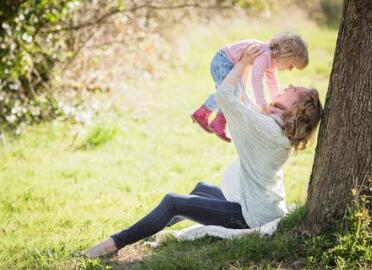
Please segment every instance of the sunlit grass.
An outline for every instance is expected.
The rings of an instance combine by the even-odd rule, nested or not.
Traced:
[[[115,103],[112,109],[101,113],[86,135],[76,138],[76,129],[65,123],[55,122],[34,127],[19,139],[8,141],[0,148],[0,185],[2,190],[0,200],[0,269],[48,269],[52,268],[73,269],[78,262],[71,255],[131,224],[150,211],[161,199],[166,192],[188,193],[198,181],[204,180],[217,185],[224,169],[236,156],[233,146],[218,140],[216,136],[208,135],[192,123],[189,116],[213,90],[213,83],[209,71],[210,60],[216,50],[227,43],[246,38],[267,40],[274,33],[288,28],[283,23],[254,19],[250,20],[221,21],[205,25],[193,25],[183,31],[175,45],[178,51],[179,67],[170,72],[165,78],[155,82],[141,82],[114,95]],[[336,35],[335,31],[320,28],[300,18],[300,23],[293,24],[290,28],[302,34],[309,44],[310,66],[303,71],[284,72],[279,74],[282,87],[290,83],[318,88],[324,101],[332,61]],[[314,146],[290,159],[285,169],[285,182],[287,203],[303,203],[306,198],[306,186],[311,170]],[[190,265],[205,267],[203,260],[198,257],[198,248],[205,248],[209,240],[196,245],[173,243],[170,249],[164,249],[165,254],[184,262],[186,269],[197,269]],[[220,244],[209,251],[207,261],[215,258],[224,244]],[[184,256],[174,250],[178,248],[184,252],[190,252],[190,256]],[[190,222],[176,224],[175,229],[188,226]],[[162,261],[163,269],[171,269],[166,262]],[[226,260],[227,256],[216,260]],[[239,241],[254,241],[247,239]]]
[[[95,148],[106,143],[114,138],[117,132],[116,128],[103,125],[96,125],[90,129],[88,134],[85,137],[78,147],[80,149],[86,149],[86,150]]]

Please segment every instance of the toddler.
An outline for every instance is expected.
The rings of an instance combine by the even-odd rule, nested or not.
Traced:
[[[263,110],[265,110],[267,103],[264,96],[263,78],[265,77],[271,94],[271,99],[279,94],[279,84],[276,72],[278,70],[290,70],[294,67],[301,70],[305,68],[308,64],[308,55],[307,46],[303,39],[298,35],[287,33],[282,33],[272,38],[268,43],[256,40],[244,40],[234,44],[228,45],[216,53],[212,60],[210,68],[216,89],[222,83],[224,79],[234,66],[240,59],[247,46],[253,44],[258,44],[261,49],[261,53],[255,60],[252,66],[252,87],[254,92],[256,104]],[[199,108],[191,115],[193,122],[197,122],[205,131],[215,133],[219,138],[230,143],[231,139],[226,134],[226,121],[221,111],[219,109],[212,93]],[[217,109],[217,115],[210,124],[208,119],[211,113]],[[240,83],[242,85],[241,89],[245,89],[246,74],[245,78],[241,78]]]

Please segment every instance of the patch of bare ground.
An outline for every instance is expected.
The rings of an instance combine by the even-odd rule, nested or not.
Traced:
[[[140,262],[146,257],[152,255],[153,248],[152,248],[148,245],[146,245],[144,241],[140,241],[138,242],[127,246],[122,249],[114,256],[110,258],[109,263],[112,264],[112,269],[115,270],[122,270],[133,269],[134,266]]]

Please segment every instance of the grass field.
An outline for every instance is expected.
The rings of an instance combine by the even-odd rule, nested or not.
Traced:
[[[186,27],[175,41],[174,45],[179,64],[163,79],[156,81],[145,81],[117,89],[111,97],[112,106],[99,114],[85,136],[73,141],[76,130],[74,126],[58,121],[33,127],[26,133],[16,140],[7,140],[0,148],[0,186],[2,191],[0,197],[0,269],[107,269],[111,267],[115,269],[213,269],[234,265],[235,269],[247,269],[248,261],[260,259],[259,254],[267,249],[263,240],[256,236],[248,237],[233,241],[224,241],[208,238],[191,243],[169,243],[155,250],[148,249],[140,251],[148,256],[140,263],[129,264],[124,262],[107,264],[100,261],[86,261],[72,257],[72,253],[80,251],[133,223],[147,213],[159,202],[166,192],[188,193],[198,181],[204,180],[217,185],[224,169],[237,155],[233,146],[218,140],[216,136],[208,135],[192,123],[189,116],[213,89],[213,83],[209,73],[209,62],[216,50],[227,43],[246,38],[267,40],[273,33],[283,30],[292,30],[301,34],[308,42],[310,53],[310,66],[303,71],[283,72],[279,74],[282,87],[290,84],[309,86],[319,89],[324,100],[335,47],[336,31],[322,28],[297,16],[297,20],[262,20],[212,21],[209,26],[192,24]],[[288,204],[294,203],[303,204],[306,198],[306,190],[314,153],[314,146],[290,159],[285,168],[285,185]],[[183,222],[172,228],[178,229],[187,226],[192,222]],[[271,269],[262,262],[262,269]]]

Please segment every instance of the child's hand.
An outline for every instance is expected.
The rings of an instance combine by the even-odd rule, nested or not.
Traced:
[[[241,61],[246,65],[252,65],[256,57],[261,54],[261,50],[259,45],[255,44],[253,45],[249,45],[245,50],[242,56]]]

